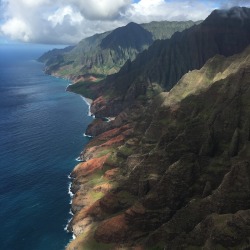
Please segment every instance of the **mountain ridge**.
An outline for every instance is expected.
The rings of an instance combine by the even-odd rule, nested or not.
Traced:
[[[182,76],[190,70],[196,69],[200,69],[208,59],[218,54],[229,56],[242,51],[250,43],[250,13],[248,8],[242,12],[249,14],[242,19],[235,19],[239,21],[235,23],[233,18],[216,15],[217,11],[212,12],[205,21],[200,24],[180,32],[175,33],[170,39],[155,41],[148,49],[139,54],[133,62],[129,61],[124,65],[118,73],[109,76],[98,84],[85,86],[88,91],[94,93],[99,93],[105,97],[105,105],[99,105],[99,112],[97,107],[93,109],[97,116],[114,116],[122,110],[132,104],[140,95],[144,95],[151,83],[155,83],[159,85],[168,92],[173,87]],[[70,86],[69,90],[75,92],[81,93],[81,87],[79,86]],[[110,108],[104,108],[106,107],[117,106],[121,107],[112,111]],[[104,93],[108,89],[112,89],[112,93]],[[228,11],[233,13],[234,9]]]
[[[118,28],[112,31],[94,35],[94,36],[84,39],[70,51],[67,53],[62,52],[58,57],[55,57],[53,53],[47,53],[46,56],[42,56],[39,60],[45,63],[46,68],[45,69],[46,73],[73,79],[79,75],[83,75],[88,74],[104,76],[117,72],[124,64],[128,60],[134,60],[137,54],[150,46],[155,39],[165,39],[170,37],[174,32],[182,30],[196,24],[197,22],[188,21],[186,22],[169,22],[165,21],[163,22],[157,22],[139,25],[134,23],[131,25],[131,23],[123,27]],[[122,44],[126,41],[127,46],[118,46]],[[136,30],[132,33],[132,25]],[[107,41],[112,41],[112,44],[108,44]],[[111,48],[106,46],[111,45]]]
[[[125,48],[134,48],[140,52],[144,50],[143,46],[148,45],[153,43],[153,41],[152,34],[144,29],[142,26],[133,22],[129,22],[126,26],[118,28],[113,31],[107,36],[102,40],[100,45],[101,49],[105,49],[109,48],[114,49],[114,50],[120,48],[118,47]]]

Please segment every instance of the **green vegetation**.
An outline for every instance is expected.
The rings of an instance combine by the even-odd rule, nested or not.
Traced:
[[[107,165],[119,167],[123,165],[121,164],[124,164],[124,160],[123,158],[118,156],[117,153],[117,151],[114,151],[109,157],[106,163]]]
[[[93,223],[89,229],[88,227],[85,231],[85,232],[78,236],[76,240],[70,243],[67,249],[87,250],[92,250],[96,249],[104,250],[108,250],[113,249],[114,245],[115,244],[106,244],[97,242],[94,238],[94,234],[96,227],[95,223]]]
[[[117,192],[117,197],[119,201],[120,202],[124,204],[128,204],[132,205],[136,200],[137,197],[126,191],[122,191],[118,193]]]
[[[180,32],[186,29],[191,27],[191,26],[200,24],[203,21],[192,22],[194,21],[160,21],[162,22],[153,21],[153,22],[141,24],[142,27],[152,33],[153,37],[154,40],[161,39],[168,39],[176,32]]]
[[[148,86],[146,94],[146,97],[149,99],[151,99],[162,92],[163,91],[162,87],[158,84],[156,83],[152,83],[152,84]]]
[[[86,82],[79,82],[68,86],[68,90],[81,95],[87,98],[94,99],[96,95],[94,91],[90,87],[96,84],[96,82],[90,82],[84,81]]]
[[[115,149],[111,147],[109,147],[104,149],[98,150],[98,153],[96,154],[96,158],[98,158],[109,154],[115,151]]]
[[[133,155],[134,149],[133,147],[129,147],[125,145],[124,145],[120,147],[119,146],[119,151],[118,151],[120,156],[121,154],[122,156],[127,157],[131,155],[132,153]]]
[[[97,171],[89,177],[88,185],[93,187],[97,185],[101,184],[105,181],[103,177],[103,171],[101,170],[99,170]]]
[[[94,202],[100,199],[104,196],[104,193],[101,191],[93,191],[93,190],[88,193],[88,194],[91,198],[93,202]]]

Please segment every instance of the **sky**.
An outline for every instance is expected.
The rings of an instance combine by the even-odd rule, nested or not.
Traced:
[[[97,33],[101,33],[125,25],[131,21],[139,23],[167,20],[171,21],[190,20],[203,20],[215,9],[221,9],[230,8],[234,6],[241,6],[250,7],[250,0],[0,0],[0,43],[14,41],[33,43],[52,44],[74,44],[85,38]]]

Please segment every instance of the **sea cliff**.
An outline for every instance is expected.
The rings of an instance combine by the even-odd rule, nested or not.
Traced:
[[[185,74],[170,92],[164,92],[138,99],[133,105],[125,109],[110,122],[100,118],[95,120],[88,128],[88,134],[95,136],[88,144],[80,156],[83,161],[76,166],[71,174],[73,179],[72,188],[73,193],[72,208],[74,215],[69,227],[76,237],[66,249],[219,249],[245,249],[249,248],[250,194],[250,180],[249,143],[250,137],[249,108],[250,84],[249,80],[250,64],[250,51],[248,47],[243,53],[231,57],[217,56],[212,58],[199,70],[195,70]],[[92,111],[98,102],[105,103],[105,97],[101,96],[92,102]]]

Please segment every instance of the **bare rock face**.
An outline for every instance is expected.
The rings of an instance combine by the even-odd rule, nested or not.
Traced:
[[[90,136],[96,136],[101,134],[105,132],[106,131],[123,126],[124,124],[128,123],[129,119],[129,115],[125,112],[123,112],[118,115],[119,116],[113,117],[108,117],[98,118],[93,121],[88,127],[86,131],[86,134]]]
[[[245,245],[246,250],[249,246],[249,226],[250,210],[241,210],[233,214],[219,214],[215,213],[210,215],[204,220],[194,228],[194,230],[190,233],[190,237],[191,237],[201,246],[208,249],[216,248],[219,246],[223,246],[225,249],[228,248],[240,245]]]

